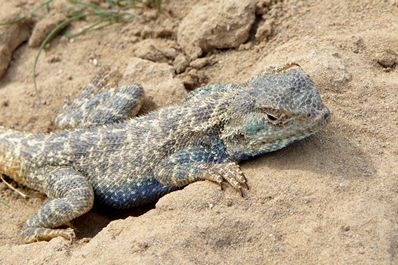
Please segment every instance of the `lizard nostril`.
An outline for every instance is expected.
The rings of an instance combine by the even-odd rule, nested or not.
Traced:
[[[329,119],[330,115],[329,111],[328,113],[327,111],[323,116],[324,120],[325,120]]]

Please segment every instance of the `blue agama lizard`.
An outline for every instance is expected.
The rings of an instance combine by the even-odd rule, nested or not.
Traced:
[[[199,180],[209,180],[221,185],[225,181],[238,191],[247,188],[246,179],[239,167],[238,162],[269,152],[277,150],[315,133],[327,123],[330,117],[329,109],[323,104],[314,84],[298,65],[289,65],[282,68],[259,75],[242,84],[216,84],[203,87],[191,92],[184,103],[166,107],[137,118],[128,118],[138,113],[144,97],[144,91],[141,85],[135,84],[123,87],[109,88],[110,73],[106,71],[102,72],[86,87],[78,98],[64,107],[64,112],[55,119],[61,129],[50,134],[33,134],[4,129],[0,129],[0,173],[6,175],[21,184],[46,194],[50,198],[34,216],[27,221],[22,229],[22,237],[27,242],[46,240],[59,236],[72,240],[75,235],[72,228],[58,228],[89,211],[93,206],[94,202],[121,209],[135,207],[152,202],[167,193]]]

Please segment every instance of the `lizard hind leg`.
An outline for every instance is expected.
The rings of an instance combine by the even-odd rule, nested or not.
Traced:
[[[81,127],[90,127],[119,122],[136,115],[141,107],[144,97],[144,91],[142,86],[138,84],[134,84],[121,87],[116,86],[120,77],[120,73],[116,71],[111,71],[108,67],[100,70],[97,74],[76,99],[64,106],[63,112],[58,115],[55,120],[56,126],[61,129],[67,129]]]
[[[35,173],[39,177],[46,175],[46,180],[43,186],[43,190],[50,199],[50,200],[41,207],[37,213],[24,224],[21,235],[26,243],[47,240],[60,236],[70,240],[76,236],[72,228],[56,228],[68,223],[72,220],[82,215],[87,212],[92,208],[94,201],[94,194],[92,186],[88,182],[86,178],[71,168],[44,168]]]

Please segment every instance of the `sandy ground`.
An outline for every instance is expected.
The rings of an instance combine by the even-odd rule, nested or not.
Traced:
[[[186,90],[214,82],[241,82],[271,65],[281,65],[291,61],[298,62],[317,84],[324,102],[333,112],[331,123],[315,136],[282,150],[245,163],[241,166],[252,188],[243,199],[230,188],[222,193],[214,183],[198,182],[163,197],[155,205],[129,212],[115,212],[97,208],[73,222],[78,238],[71,244],[60,238],[24,246],[19,235],[20,226],[43,204],[44,197],[26,188],[19,188],[31,197],[23,199],[0,182],[0,264],[276,264],[398,264],[398,79],[398,3],[394,1],[347,1],[343,0],[275,1],[196,1],[171,1],[167,1],[161,14],[151,10],[138,11],[140,18],[128,24],[112,26],[83,36],[72,42],[58,36],[39,59],[38,80],[43,102],[37,103],[31,76],[32,66],[37,50],[24,42],[13,52],[14,43],[5,37],[0,45],[10,54],[10,65],[3,57],[0,64],[7,64],[5,75],[0,81],[0,125],[24,131],[45,132],[53,130],[53,120],[62,107],[66,97],[75,97],[101,65],[111,65],[125,75],[121,82],[144,82],[149,92],[144,109],[148,110],[182,100]],[[6,18],[24,8],[25,1],[12,0],[0,2],[0,18]],[[228,24],[229,33],[214,27],[214,23]],[[10,34],[23,35],[25,28],[13,28]],[[70,30],[78,28],[86,22],[78,22]],[[2,33],[10,30],[0,26]]]

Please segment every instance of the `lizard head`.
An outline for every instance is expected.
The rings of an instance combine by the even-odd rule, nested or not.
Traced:
[[[290,68],[283,71],[262,74],[250,80],[244,87],[237,104],[234,108],[234,113],[231,114],[231,118],[225,125],[221,137],[226,145],[229,155],[238,160],[243,160],[260,154],[277,150],[313,134],[326,125],[330,118],[330,111],[323,103],[317,90],[313,82],[305,72],[299,67]]]

